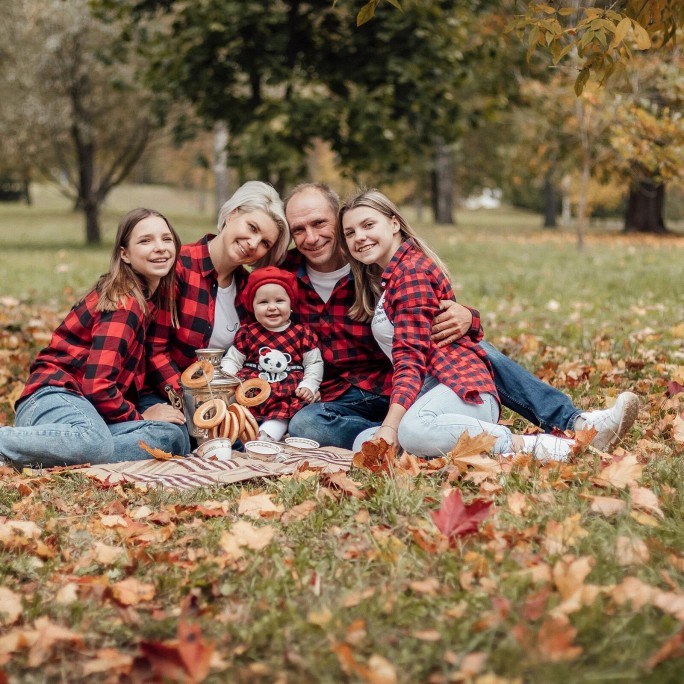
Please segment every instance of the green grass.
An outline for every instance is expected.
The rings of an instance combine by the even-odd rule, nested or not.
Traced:
[[[541,232],[538,217],[519,211],[461,212],[457,228],[426,226],[423,231],[449,264],[459,300],[480,309],[488,338],[587,407],[600,407],[620,390],[633,389],[643,398],[639,420],[622,446],[645,466],[640,485],[654,491],[664,516],[642,517],[628,490],[597,487],[591,480],[608,461],[588,452],[567,468],[514,468],[495,477],[490,493],[464,478],[452,480],[467,502],[474,497],[491,498],[498,512],[477,533],[446,550],[425,551],[416,540],[417,530],[438,540],[430,517],[448,480],[443,472],[396,480],[354,469],[350,474],[369,494],[364,501],[328,490],[318,478],[253,482],[180,494],[163,491],[143,493],[130,487],[100,488],[77,474],[35,480],[3,471],[0,481],[0,531],[6,520],[32,520],[40,527],[42,545],[20,539],[0,541],[0,584],[23,597],[24,613],[15,625],[0,628],[0,641],[44,616],[83,635],[83,645],[56,644],[39,666],[29,664],[29,651],[20,648],[1,665],[11,681],[81,681],[83,667],[104,647],[139,656],[141,640],[174,639],[182,609],[201,627],[203,639],[214,643],[221,660],[208,682],[391,682],[376,671],[378,655],[391,662],[398,682],[538,683],[559,682],[679,683],[683,664],[681,647],[655,665],[648,660],[683,629],[679,619],[648,603],[635,607],[617,602],[612,591],[628,576],[676,596],[684,597],[684,447],[673,437],[672,420],[684,411],[682,401],[665,397],[665,383],[684,375],[682,270],[684,242],[680,239],[623,238],[611,226],[591,231],[584,251],[578,254],[571,231]],[[52,328],[75,291],[87,287],[106,266],[109,248],[82,249],[80,220],[53,196],[32,209],[0,205],[0,272],[4,295],[21,303],[0,302],[0,395],[3,405],[25,376],[37,320]],[[315,511],[301,521],[260,520],[277,528],[274,542],[263,551],[232,561],[221,548],[221,537],[238,519],[238,498],[263,489],[287,510],[307,500],[318,502]],[[542,643],[551,615],[564,601],[550,576],[554,567],[586,557],[594,564],[585,582],[601,588],[595,599],[567,614],[573,632],[567,644],[582,650],[556,660]],[[119,510],[130,516],[141,506],[149,506],[156,518],[143,520],[148,536],[130,537],[99,524],[101,512]],[[187,241],[212,229],[211,218],[192,215],[193,200],[175,196],[170,218]],[[128,576],[155,585],[155,598],[128,609],[117,605],[110,586]],[[551,528],[574,517],[585,532],[552,553],[545,544]],[[627,510],[611,517],[592,512],[588,496],[611,496],[626,501]],[[616,550],[619,536],[644,542],[649,560],[629,563]],[[90,555],[97,541],[126,549],[128,556],[107,565]],[[229,503],[227,517],[205,517],[192,506],[212,499]],[[117,217],[128,207],[123,198],[104,214],[110,240]],[[78,585],[77,600],[59,604],[57,593],[68,582]],[[463,657],[482,653],[485,660],[479,672],[463,671]],[[511,511],[509,497],[524,494],[527,507],[520,515]],[[434,578],[436,590],[426,591],[416,582]],[[342,644],[349,646],[353,663],[340,656]],[[528,568],[548,569],[533,581]]]

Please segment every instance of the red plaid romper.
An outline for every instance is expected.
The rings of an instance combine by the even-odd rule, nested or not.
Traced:
[[[235,338],[234,345],[237,350],[246,356],[243,368],[237,374],[243,380],[258,377],[270,381],[271,393],[267,401],[250,409],[258,420],[275,419],[289,420],[295,413],[309,403],[296,396],[295,391],[304,376],[303,358],[305,353],[318,347],[318,339],[314,332],[306,326],[292,323],[285,331],[275,331],[267,330],[257,322],[252,322],[240,327]],[[282,358],[284,354],[290,355],[290,359]],[[283,369],[282,363],[286,364]]]

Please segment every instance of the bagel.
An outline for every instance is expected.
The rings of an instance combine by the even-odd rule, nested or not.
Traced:
[[[181,378],[183,385],[191,389],[203,387],[209,384],[213,377],[214,373],[214,366],[208,360],[201,360],[192,364],[182,373]]]
[[[237,441],[239,434],[239,422],[235,415],[227,412],[226,419],[227,422],[230,417],[230,430],[228,434],[227,433],[227,437],[233,444]]]
[[[251,441],[258,438],[259,430],[259,425],[256,419],[250,411],[245,407],[241,407],[245,416],[245,422],[243,431],[240,438],[244,442]]]
[[[242,382],[235,392],[235,398],[237,402],[243,406],[250,407],[259,405],[266,401],[270,395],[271,391],[271,386],[267,381],[260,378],[253,378],[246,381]],[[254,396],[246,396],[252,390],[258,390]]]
[[[226,416],[227,410],[226,405],[222,399],[212,399],[203,403],[198,407],[193,416],[193,421],[196,426],[201,429],[211,429],[221,424]],[[214,414],[210,415],[213,408]]]
[[[228,438],[232,430],[234,421],[232,415],[227,412],[225,417],[221,424],[216,428],[218,435],[216,436],[223,438]]]
[[[236,403],[234,403],[228,406],[228,413],[231,414],[238,425],[238,434],[241,434],[243,432],[245,424],[245,415],[243,411],[244,407]]]

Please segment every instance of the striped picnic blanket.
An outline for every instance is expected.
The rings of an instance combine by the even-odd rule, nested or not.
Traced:
[[[284,448],[283,458],[277,462],[266,462],[248,458],[236,451],[230,459],[210,459],[194,456],[169,460],[158,460],[152,459],[91,466],[84,470],[86,475],[95,479],[112,484],[125,483],[132,483],[141,488],[161,486],[174,489],[187,490],[198,487],[233,483],[259,477],[270,477],[294,473],[298,468],[305,466],[310,469],[321,469],[326,472],[347,471],[351,466],[353,452],[332,446],[324,449],[296,450],[281,444]]]

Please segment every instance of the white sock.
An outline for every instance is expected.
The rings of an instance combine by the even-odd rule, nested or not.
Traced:
[[[535,435],[521,435],[523,442],[523,448],[520,450],[526,453],[532,453],[539,461],[567,461],[575,442],[574,440],[557,437],[549,434],[537,434]]]

